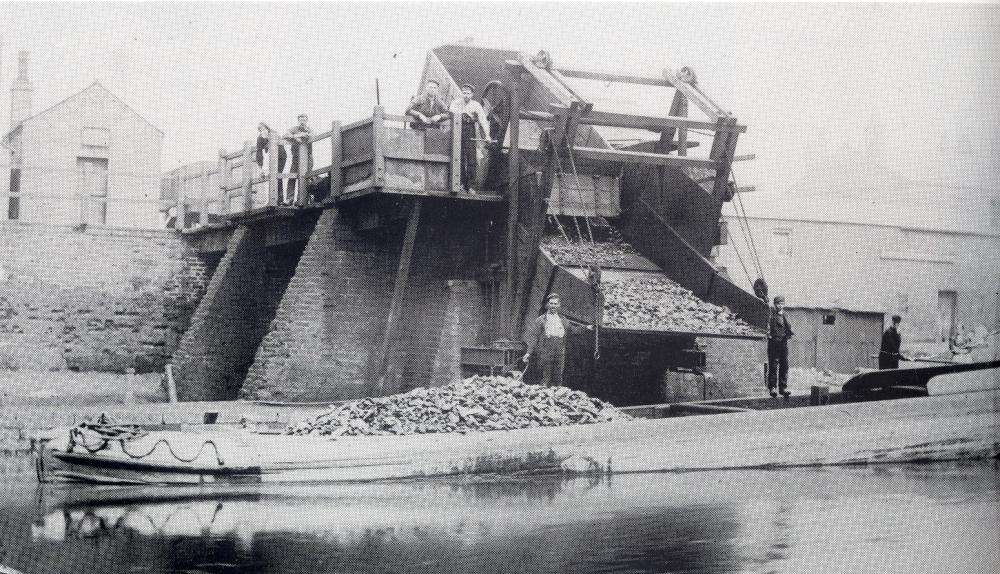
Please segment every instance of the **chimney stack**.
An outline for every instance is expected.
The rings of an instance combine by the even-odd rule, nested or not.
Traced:
[[[28,69],[29,53],[26,51],[19,52],[18,71],[18,75],[12,83],[11,92],[11,122],[10,129],[12,130],[27,118],[31,117],[32,101],[33,88],[28,78]]]

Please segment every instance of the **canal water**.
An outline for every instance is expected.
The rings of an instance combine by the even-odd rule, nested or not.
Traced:
[[[1000,470],[997,461],[966,464],[629,475],[595,478],[320,485],[153,488],[36,485],[30,459],[8,457],[0,467],[0,571],[29,574],[88,573],[460,573],[871,572],[880,574],[926,572],[995,572],[1000,564]]]

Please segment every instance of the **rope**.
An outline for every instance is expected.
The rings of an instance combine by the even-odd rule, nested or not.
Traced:
[[[743,202],[741,194],[737,193],[737,199],[743,214],[743,218],[746,224],[747,229],[747,233],[749,237],[753,255],[756,260],[759,276],[766,281],[763,271],[762,265],[760,262],[759,253],[757,250],[751,229],[749,224],[749,220],[746,214],[745,206]],[[732,179],[734,187],[738,189],[734,172],[730,166],[730,175]]]
[[[579,177],[575,163],[572,147],[568,141],[564,140],[566,144],[569,159],[577,185],[576,189],[581,205],[585,205],[585,201],[582,192],[582,184]],[[592,245],[594,242],[593,235],[588,216],[584,216],[584,220],[586,225],[589,239]],[[594,187],[594,213],[597,214],[597,209],[596,184]]]
[[[82,446],[91,455],[107,448],[112,440],[118,440],[123,454],[135,460],[141,460],[151,455],[161,443],[165,444],[171,456],[178,461],[184,463],[191,463],[199,458],[207,446],[212,445],[218,465],[223,466],[224,462],[217,446],[212,440],[204,441],[195,455],[190,459],[182,457],[175,452],[167,439],[161,438],[156,441],[149,451],[143,454],[136,454],[129,452],[125,445],[129,441],[145,436],[149,433],[134,425],[141,433],[128,436],[106,436],[100,428],[85,423],[79,427],[72,429],[70,435],[70,452],[76,444]],[[80,428],[92,430],[101,436],[96,447],[88,441]]]
[[[561,178],[563,171],[560,156],[557,149],[554,149],[553,152],[556,158],[557,170],[557,178],[560,183],[560,189],[562,189]],[[576,229],[578,237],[581,243],[584,241],[580,226],[576,216],[571,216],[573,219],[574,225]],[[562,194],[560,193],[559,207],[562,208],[563,201]]]

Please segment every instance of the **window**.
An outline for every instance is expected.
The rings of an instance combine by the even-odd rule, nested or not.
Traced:
[[[110,135],[108,128],[86,127],[82,127],[81,137],[82,145],[90,147],[101,147],[105,148],[109,146]]]
[[[773,242],[775,249],[775,254],[780,258],[791,258],[792,254],[791,229],[775,229],[773,232]]]

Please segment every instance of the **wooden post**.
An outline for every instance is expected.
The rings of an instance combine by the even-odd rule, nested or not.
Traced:
[[[394,337],[406,288],[415,240],[419,222],[423,198],[419,196],[414,199],[407,221],[407,225],[401,250],[390,308],[379,356],[378,386],[380,393],[384,391],[386,379],[390,376],[389,363],[391,348],[390,344]]]
[[[511,70],[513,81],[511,93],[508,161],[508,182],[507,197],[508,205],[506,243],[506,254],[504,284],[501,300],[501,310],[499,316],[505,336],[514,341],[517,337],[515,322],[514,298],[516,266],[516,232],[519,215],[519,182],[520,178],[519,133],[520,113],[521,109],[520,94],[522,83],[522,75],[521,68]]]
[[[296,198],[295,205],[300,208],[305,206],[308,194],[308,180],[307,176],[308,170],[308,143],[304,142],[293,142],[291,145],[297,146],[298,152],[298,162],[295,167],[296,173]]]
[[[687,128],[680,128],[677,130],[678,136],[678,156],[687,156],[687,138],[688,132]],[[688,101],[686,97],[681,94],[678,109],[675,115],[685,117],[688,115]]]
[[[209,174],[207,165],[203,163],[202,168],[200,182],[199,218],[199,223],[202,227],[208,224],[208,204]]]
[[[386,131],[384,119],[384,108],[381,106],[375,106],[373,116],[373,146],[374,150],[373,167],[373,185],[380,188],[384,186],[385,178],[385,161],[384,157],[385,151]]]
[[[461,145],[462,113],[452,113],[451,140],[450,191],[454,194],[460,193],[461,185]]]
[[[173,376],[173,366],[169,362],[165,367],[166,384],[168,397],[168,402],[172,404],[178,402],[176,383]]]
[[[244,195],[243,202],[243,211],[248,214],[253,208],[253,172],[252,165],[254,165],[252,154],[252,147],[250,141],[245,141],[243,156],[243,191]]]
[[[331,201],[337,198],[341,192],[342,182],[342,142],[341,123],[333,120],[331,132],[331,166],[329,176],[329,198]]]
[[[182,230],[186,228],[186,184],[185,177],[187,173],[187,166],[181,166],[178,177],[179,183],[177,193],[177,209],[176,230]]]
[[[227,153],[225,149],[220,149],[218,167],[219,188],[220,214],[224,216],[229,215],[229,193],[227,189],[228,183],[228,164]]]
[[[268,183],[268,206],[276,206],[280,200],[279,191],[281,182],[279,178],[279,166],[278,162],[279,156],[279,145],[278,137],[271,131],[268,136],[268,170],[269,174]]]

